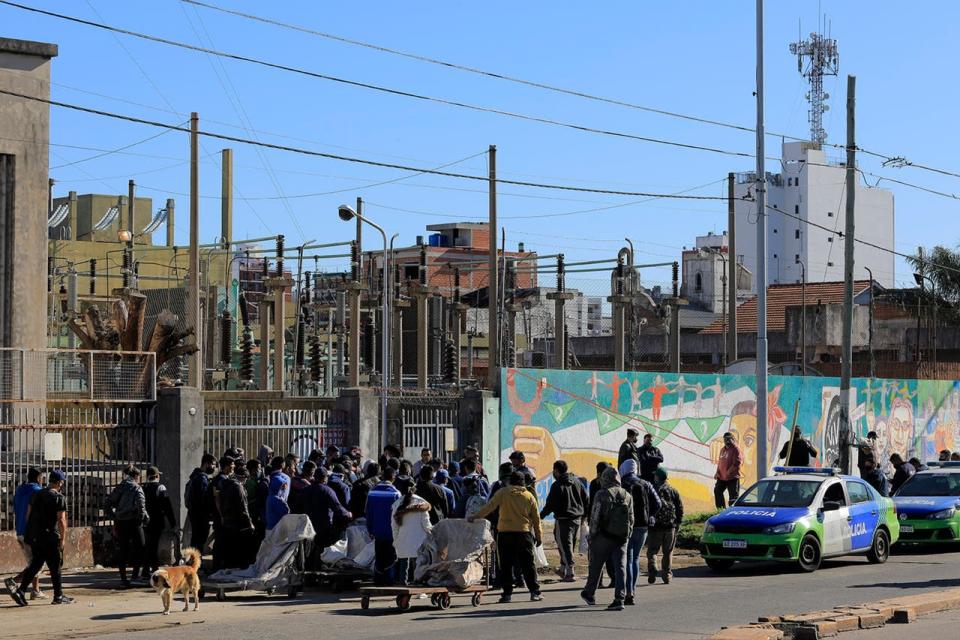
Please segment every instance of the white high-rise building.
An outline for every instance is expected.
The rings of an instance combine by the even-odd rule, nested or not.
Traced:
[[[814,225],[841,232],[845,229],[846,190],[844,162],[829,158],[818,143],[792,142],[782,144],[781,173],[767,172],[767,219],[768,284],[801,283],[801,260],[805,266],[807,282],[841,281],[844,277],[844,238]],[[866,267],[870,268],[876,281],[884,287],[893,287],[895,282],[894,239],[894,200],[892,192],[885,189],[865,186],[858,176],[855,199],[855,237],[878,247],[856,242],[854,279],[868,278]],[[756,274],[756,202],[741,199],[753,193],[755,186],[755,173],[737,174],[735,186],[736,208],[736,251],[748,271]]]

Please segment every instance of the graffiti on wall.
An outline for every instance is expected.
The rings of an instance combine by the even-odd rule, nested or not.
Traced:
[[[575,474],[591,479],[599,461],[616,462],[617,452],[629,427],[651,435],[663,454],[674,485],[682,492],[690,512],[713,509],[713,479],[724,431],[733,432],[744,454],[743,485],[754,483],[758,470],[755,377],[735,375],[505,369],[501,384],[500,458],[504,461],[512,449],[523,451],[538,480],[538,494],[548,489],[553,461],[564,458]],[[960,442],[960,381],[854,379],[851,386],[851,417],[857,436],[876,431],[882,461],[894,452],[933,461],[941,449],[956,450]],[[770,376],[768,387],[768,469],[778,464],[778,456],[795,423],[819,452],[815,466],[833,466],[839,458],[840,382],[838,378],[786,376]]]

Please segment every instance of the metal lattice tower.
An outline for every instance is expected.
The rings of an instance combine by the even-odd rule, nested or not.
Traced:
[[[798,70],[809,82],[810,90],[806,95],[809,105],[808,116],[812,141],[823,144],[826,140],[827,134],[823,127],[823,113],[830,109],[825,101],[831,96],[823,90],[823,77],[827,75],[838,75],[839,59],[837,41],[822,34],[814,32],[810,34],[809,39],[790,44],[790,52],[798,57]]]

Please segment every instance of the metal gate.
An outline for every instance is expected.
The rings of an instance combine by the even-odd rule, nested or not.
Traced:
[[[403,434],[403,444],[405,456],[411,460],[418,459],[420,450],[428,447],[438,459],[444,460],[452,459],[459,450],[459,435],[456,427],[457,417],[457,405],[450,406],[402,406]]]
[[[205,413],[204,438],[204,449],[218,456],[229,447],[238,447],[243,449],[248,459],[257,456],[261,446],[269,446],[276,455],[296,454],[304,461],[314,449],[322,450],[331,445],[342,447],[347,445],[348,430],[343,412],[335,409],[207,409]]]

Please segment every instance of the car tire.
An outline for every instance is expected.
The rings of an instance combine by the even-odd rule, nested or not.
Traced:
[[[867,554],[868,562],[876,564],[881,564],[886,562],[889,557],[890,551],[890,547],[889,536],[884,529],[878,529],[875,534],[871,548]]]
[[[801,541],[798,551],[798,565],[801,570],[805,572],[811,572],[815,571],[819,568],[822,558],[820,545],[816,537],[812,534],[807,534]]]
[[[708,567],[715,572],[727,572],[734,564],[736,560],[724,559],[715,559],[709,558],[704,560]]]

